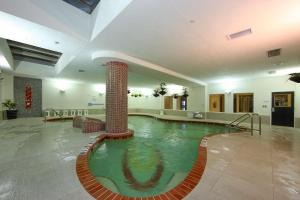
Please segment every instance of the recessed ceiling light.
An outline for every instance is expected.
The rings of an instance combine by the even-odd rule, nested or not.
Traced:
[[[227,35],[227,37],[230,41],[231,40],[241,37],[251,34],[252,34],[252,30],[253,29],[249,28],[238,32]]]
[[[85,72],[85,70],[81,69],[79,69],[78,72],[83,73],[81,72]]]
[[[53,42],[56,44],[60,44],[60,42],[58,41]]]

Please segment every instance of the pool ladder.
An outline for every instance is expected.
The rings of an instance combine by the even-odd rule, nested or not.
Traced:
[[[227,126],[232,127],[238,127],[240,123],[244,122],[245,121],[250,118],[251,125],[250,132],[251,130],[251,134],[253,137],[253,132],[256,131],[260,132],[259,133],[260,136],[261,134],[261,116],[259,114],[255,113],[247,113],[239,117],[227,125]],[[254,117],[257,116],[258,118],[258,125],[259,125],[258,129],[255,129],[254,126]]]

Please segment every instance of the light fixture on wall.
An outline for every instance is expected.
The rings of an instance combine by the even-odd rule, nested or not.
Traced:
[[[182,93],[183,91],[183,89],[184,87],[180,85],[170,84],[171,85],[167,85],[167,89],[169,94],[172,95],[177,94],[177,95]]]
[[[65,93],[66,90],[70,88],[72,83],[70,83],[72,82],[67,80],[61,79],[55,79],[53,85],[54,83],[54,85],[61,93]]]
[[[106,90],[106,85],[104,84],[97,84],[95,85],[94,86],[94,90],[100,95],[98,96],[103,96],[105,94]]]

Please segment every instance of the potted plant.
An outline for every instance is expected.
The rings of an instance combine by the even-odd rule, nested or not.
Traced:
[[[167,93],[166,82],[165,84],[164,82],[160,84],[160,89],[159,94],[163,96],[164,95]]]
[[[159,95],[159,90],[157,89],[155,89],[153,95],[154,97],[158,97]]]
[[[186,98],[187,97],[189,96],[187,89],[188,88],[184,88],[183,91],[183,95],[182,96]]]
[[[16,103],[9,99],[7,100],[1,104],[3,105],[3,106],[7,108],[6,113],[7,119],[16,119],[17,117]]]

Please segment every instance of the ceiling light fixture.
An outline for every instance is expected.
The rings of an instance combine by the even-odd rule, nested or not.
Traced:
[[[227,38],[227,39],[231,40],[236,39],[240,37],[242,37],[252,34],[252,29],[250,28],[234,33],[230,34],[226,36]]]

